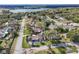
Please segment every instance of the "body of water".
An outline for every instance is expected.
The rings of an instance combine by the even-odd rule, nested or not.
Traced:
[[[17,9],[9,10],[14,13],[23,12],[34,12],[38,11],[47,10],[49,8],[42,8],[38,9]]]

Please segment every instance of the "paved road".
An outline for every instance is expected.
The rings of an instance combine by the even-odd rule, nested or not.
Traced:
[[[48,49],[48,46],[42,46],[40,47],[34,47],[26,49],[25,48],[26,54],[32,54],[30,53],[35,52]],[[54,48],[64,46],[65,48],[66,45],[76,46],[78,51],[78,55],[79,53],[79,46],[76,44],[72,42],[68,43],[67,42],[65,46],[65,44],[58,44],[58,46],[55,46],[51,45],[51,48]],[[67,53],[70,54],[72,53]]]
[[[34,47],[26,49],[25,48],[26,54],[33,54],[31,53],[35,52],[48,49],[48,46],[42,46],[40,47]]]
[[[25,21],[25,19],[23,19],[21,25],[19,35],[15,48],[14,54],[22,54],[23,52],[22,43],[23,33]]]

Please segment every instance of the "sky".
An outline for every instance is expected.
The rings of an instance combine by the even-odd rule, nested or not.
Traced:
[[[0,0],[0,4],[79,4],[79,0]]]

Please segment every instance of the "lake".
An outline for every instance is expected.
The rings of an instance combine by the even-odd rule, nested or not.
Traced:
[[[47,10],[49,8],[42,8],[38,9],[19,9],[9,10],[14,13],[23,12],[34,12],[38,11]]]

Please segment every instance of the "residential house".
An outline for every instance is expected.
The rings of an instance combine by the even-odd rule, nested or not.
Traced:
[[[43,30],[39,27],[32,27],[33,33],[37,34],[42,32]]]
[[[54,29],[58,27],[57,26],[52,24],[53,23],[51,23],[48,28],[50,29]]]
[[[0,30],[0,38],[2,38],[6,36],[10,31],[11,33],[11,27],[5,27],[1,29]]]
[[[34,43],[45,41],[43,36],[41,34],[35,35],[33,34],[31,38],[32,44],[36,44]]]

